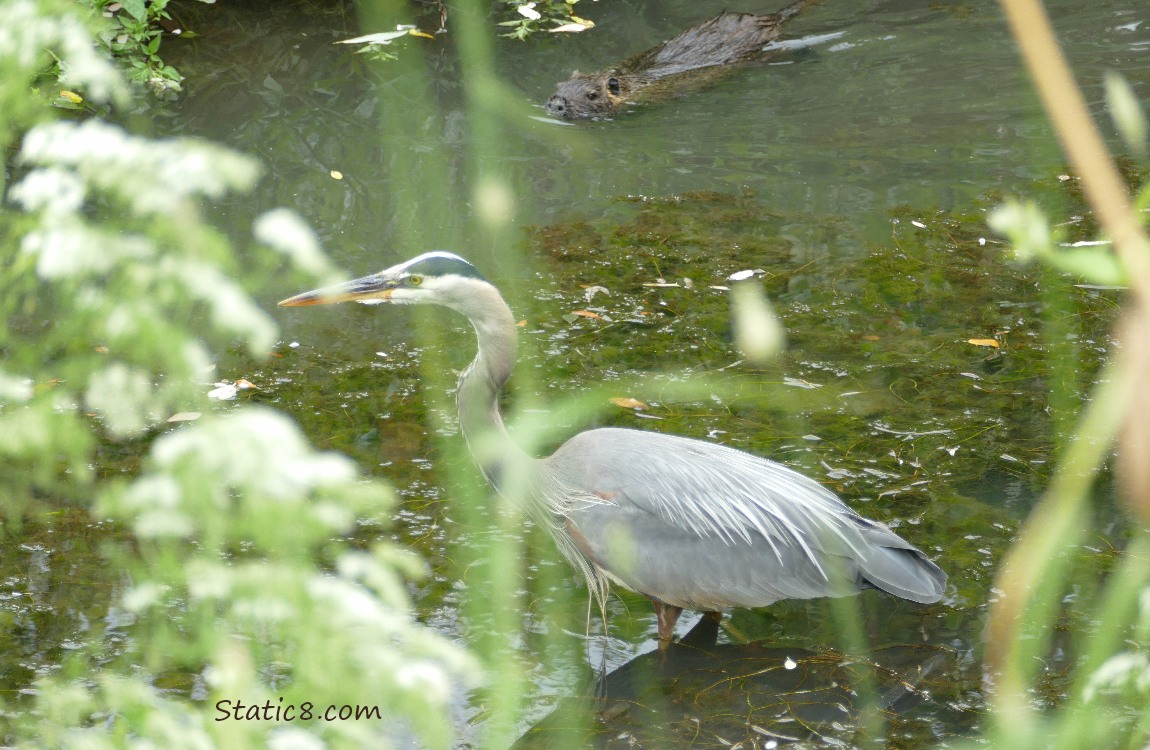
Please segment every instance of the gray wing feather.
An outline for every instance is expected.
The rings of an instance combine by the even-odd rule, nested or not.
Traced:
[[[920,552],[883,525],[858,515],[822,485],[780,464],[718,444],[652,432],[607,428],[577,434],[545,462],[551,485],[562,489],[549,500],[552,507],[568,518],[581,552],[618,583],[671,604],[698,609],[762,606],[784,598],[806,598],[853,593],[864,587],[877,587],[913,601],[928,602],[940,599],[947,576]]]

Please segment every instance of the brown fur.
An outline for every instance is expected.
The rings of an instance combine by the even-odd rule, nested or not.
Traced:
[[[546,107],[550,115],[567,120],[608,117],[627,103],[674,93],[679,89],[713,80],[718,69],[761,58],[763,47],[778,37],[781,23],[798,13],[808,0],[800,0],[776,13],[764,15],[725,12],[657,46],[630,58],[614,68],[593,73],[573,72],[571,78],[559,84],[556,93],[547,100]]]

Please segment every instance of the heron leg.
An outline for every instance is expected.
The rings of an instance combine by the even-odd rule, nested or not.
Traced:
[[[653,600],[655,611],[657,616],[658,628],[658,636],[660,648],[664,648],[672,642],[674,628],[677,621],[683,610],[679,607],[662,602],[657,600]]]
[[[682,646],[702,650],[706,650],[716,645],[723,613],[712,611],[705,612],[695,624],[677,643]]]

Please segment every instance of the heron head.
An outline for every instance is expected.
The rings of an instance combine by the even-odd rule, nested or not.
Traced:
[[[279,302],[280,306],[297,306],[329,304],[354,300],[366,304],[376,304],[387,302],[402,304],[430,302],[452,306],[453,299],[476,281],[486,284],[486,280],[471,263],[459,256],[443,251],[426,253],[382,271],[339,284],[302,293]]]

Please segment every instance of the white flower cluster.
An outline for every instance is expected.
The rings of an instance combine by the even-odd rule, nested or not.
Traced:
[[[129,92],[123,79],[110,60],[98,53],[88,31],[76,17],[70,16],[63,17],[47,15],[36,0],[8,0],[0,4],[0,67],[25,70],[35,74],[45,61],[47,49],[55,50],[59,57],[62,73],[61,82],[66,85],[72,85],[83,89],[89,99],[99,102],[123,104],[128,100]]]
[[[99,190],[126,203],[134,214],[141,215],[166,214],[183,208],[189,198],[219,199],[229,192],[250,190],[259,175],[259,165],[255,160],[211,143],[194,139],[155,140],[131,135],[118,127],[99,120],[89,120],[80,124],[56,122],[34,127],[25,137],[21,152],[22,162],[48,168],[48,175],[32,173],[13,195],[29,210],[53,209],[57,211],[78,206],[85,188]]]
[[[22,237],[21,251],[35,260],[36,273],[42,280],[71,285],[70,305],[89,314],[103,330],[91,331],[93,339],[125,351],[127,346],[147,347],[150,336],[157,350],[170,347],[176,350],[161,357],[164,367],[186,379],[204,373],[204,350],[189,331],[183,347],[170,334],[186,329],[185,312],[193,305],[207,311],[215,335],[239,337],[253,353],[264,354],[274,345],[277,330],[270,316],[254,302],[237,280],[225,273],[205,245],[213,241],[211,230],[199,220],[197,201],[250,189],[259,174],[258,164],[252,159],[205,142],[188,139],[157,141],[135,136],[105,122],[90,120],[81,124],[58,122],[34,127],[24,138],[20,159],[34,167],[9,193],[14,203],[40,218],[40,224]],[[180,407],[178,389],[161,385],[146,367],[113,364],[91,374],[84,403],[104,418],[106,427],[118,437],[137,434]],[[133,228],[156,226],[128,219],[129,231],[92,218],[92,207],[127,207],[127,217],[151,218],[170,227],[161,238]],[[314,242],[302,256],[312,268],[322,267],[322,254]]]
[[[293,666],[293,681],[327,685],[324,698],[336,699],[339,688],[326,682],[332,673],[361,697],[366,694],[393,716],[419,720],[425,737],[445,740],[451,732],[440,719],[459,690],[476,685],[481,668],[470,655],[414,619],[406,579],[426,573],[422,559],[387,542],[370,551],[341,551],[331,570],[317,570],[309,563],[316,550],[330,546],[330,538],[348,533],[358,520],[357,503],[379,508],[389,502],[381,486],[362,483],[352,462],[339,454],[314,452],[292,420],[272,410],[254,407],[205,420],[157,439],[151,452],[148,472],[123,489],[107,494],[102,510],[127,522],[149,550],[194,539],[197,553],[183,561],[167,584],[143,580],[124,593],[124,610],[143,619],[153,607],[162,610],[177,596],[186,608],[204,605],[221,618],[217,626],[229,632],[260,632],[294,644],[300,658]],[[258,699],[250,653],[213,660],[204,673],[206,683],[216,694]],[[224,558],[217,552],[244,543],[247,554]],[[230,648],[246,650],[243,639],[232,639]],[[348,489],[362,494],[349,504]]]
[[[312,229],[294,212],[284,207],[269,211],[257,218],[253,231],[255,238],[259,241],[289,258],[297,268],[318,277],[330,277],[330,284],[342,280],[323,251]]]

